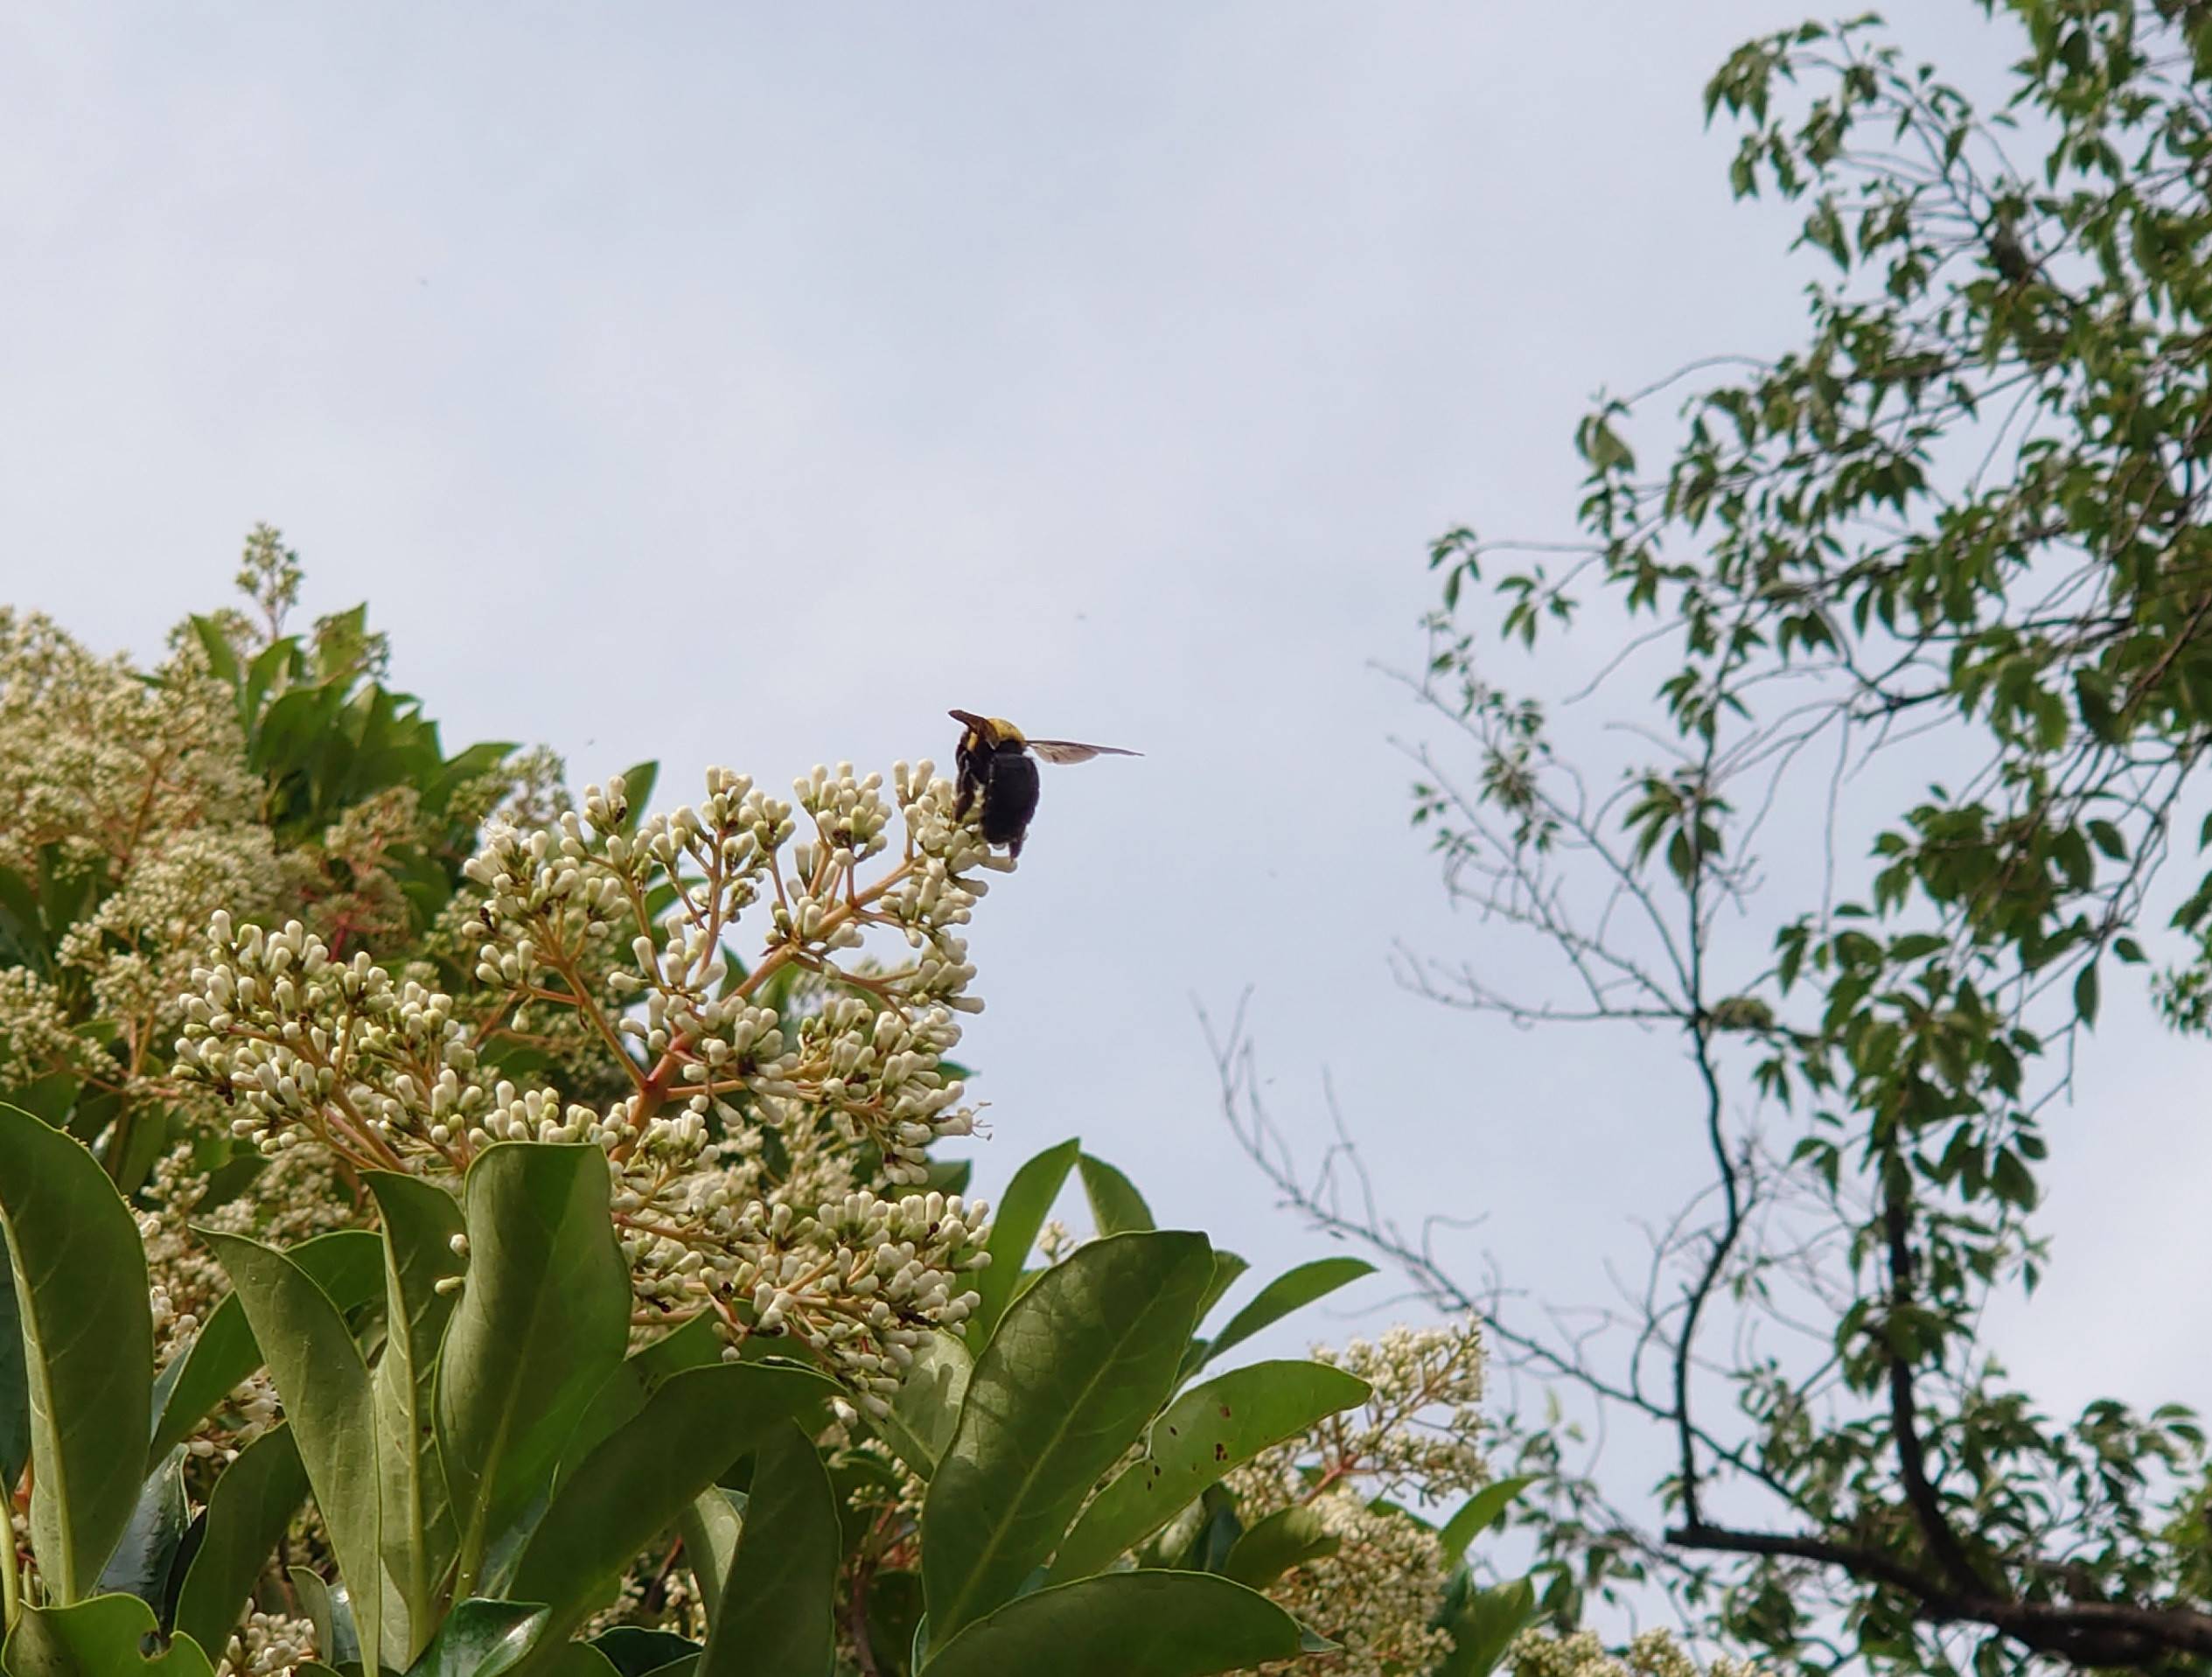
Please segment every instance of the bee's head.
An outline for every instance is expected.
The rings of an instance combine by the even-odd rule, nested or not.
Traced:
[[[990,717],[955,709],[947,713],[954,719],[962,723],[980,747],[991,750],[1007,744],[1020,746],[1026,743],[1022,731],[1004,718]]]

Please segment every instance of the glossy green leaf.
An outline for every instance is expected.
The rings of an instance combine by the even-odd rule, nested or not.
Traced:
[[[287,1576],[301,1610],[311,1625],[316,1649],[327,1653],[332,1665],[359,1673],[360,1650],[351,1605],[342,1583],[334,1589],[311,1569],[297,1566],[287,1569]]]
[[[18,1108],[0,1104],[0,1230],[7,1236],[25,1381],[34,1487],[30,1513],[32,1544],[51,1601],[64,1607],[88,1594],[137,1505],[151,1409],[152,1331],[144,1256],[136,1222],[94,1158],[80,1142]]]
[[[1097,1231],[1101,1235],[1155,1229],[1156,1225],[1148,1205],[1127,1176],[1113,1166],[1085,1153],[1078,1155],[1078,1167]]]
[[[1511,1641],[1538,1617],[1533,1586],[1525,1578],[1475,1593],[1442,1626],[1454,1642],[1454,1650],[1437,1667],[1436,1677],[1485,1677],[1497,1667]]]
[[[1018,1168],[995,1207],[990,1239],[986,1246],[993,1261],[975,1279],[980,1302],[969,1325],[969,1344],[977,1347],[987,1345],[999,1321],[1015,1296],[1036,1238],[1081,1150],[1079,1141],[1072,1138],[1031,1157]]]
[[[834,1652],[834,1613],[841,1551],[840,1513],[829,1479],[813,1443],[799,1427],[785,1422],[761,1443],[754,1469],[743,1533],[700,1663],[700,1677],[746,1677],[754,1673],[788,1674],[788,1677],[828,1677]]]
[[[1057,1582],[1100,1570],[1159,1528],[1225,1473],[1271,1444],[1307,1431],[1321,1419],[1363,1402],[1371,1390],[1365,1381],[1329,1365],[1300,1361],[1262,1362],[1228,1372],[1183,1394],[1151,1425],[1148,1452],[1115,1478],[1091,1503],[1059,1548],[1051,1573]]]
[[[1326,1527],[1321,1515],[1310,1506],[1294,1505],[1274,1511],[1243,1533],[1230,1550],[1222,1572],[1232,1581],[1262,1590],[1292,1569],[1333,1554],[1341,1547],[1341,1538]]]
[[[355,1619],[366,1663],[373,1670],[379,1653],[380,1543],[380,1478],[372,1382],[366,1365],[337,1305],[307,1273],[285,1254],[237,1234],[200,1231],[232,1282],[279,1395],[341,1574],[362,1607]]]
[[[428,1646],[408,1670],[407,1677],[496,1677],[521,1665],[548,1632],[550,1616],[546,1607],[534,1603],[472,1598],[461,1601],[446,1614]]]
[[[183,1469],[184,1450],[180,1448],[142,1482],[139,1496],[122,1534],[102,1569],[97,1585],[97,1593],[128,1593],[136,1596],[159,1612],[165,1602],[171,1575],[190,1520]]]
[[[436,1438],[454,1506],[461,1512],[458,1588],[471,1590],[489,1544],[548,1484],[563,1442],[602,1382],[620,1365],[626,1349],[630,1309],[629,1275],[609,1222],[609,1178],[605,1155],[595,1147],[501,1142],[479,1153],[466,1175],[464,1213],[470,1254],[464,1286],[449,1326],[436,1374]]]
[[[270,1556],[309,1492],[307,1478],[288,1424],[279,1424],[248,1442],[216,1481],[209,1495],[203,1537],[185,1571],[175,1612],[175,1627],[192,1636],[204,1647],[225,1648]]]
[[[1446,1569],[1457,1566],[1472,1541],[1501,1518],[1515,1497],[1535,1479],[1525,1474],[1492,1482],[1471,1496],[1441,1528],[1440,1538]]]
[[[609,1593],[619,1572],[645,1545],[672,1525],[727,1465],[834,1389],[826,1377],[799,1366],[763,1363],[720,1363],[673,1373],[655,1390],[638,1415],[601,1443],[562,1485],[523,1548],[507,1592],[516,1598],[550,1603],[562,1633]]]
[[[932,1476],[936,1464],[952,1438],[973,1373],[973,1360],[963,1339],[940,1328],[927,1335],[915,1352],[915,1360],[892,1402],[890,1413],[874,1422],[877,1431],[911,1472],[925,1481]]]
[[[741,1538],[746,1494],[715,1485],[701,1492],[679,1519],[678,1528],[708,1623],[711,1625],[718,1611],[721,1590]]]
[[[1050,1673],[1052,1677],[1204,1677],[1296,1657],[1302,1648],[1297,1621],[1262,1595],[1217,1576],[1163,1571],[1129,1571],[1100,1576],[1041,1590],[1006,1604],[945,1643],[926,1664],[927,1677],[1003,1677],[1015,1673]]]
[[[1296,1310],[1347,1284],[1375,1272],[1375,1266],[1360,1259],[1341,1256],[1317,1260],[1295,1267],[1273,1281],[1236,1313],[1207,1348],[1201,1366]]]
[[[625,1359],[595,1394],[584,1414],[564,1444],[555,1480],[557,1485],[597,1445],[641,1411],[650,1393],[670,1375],[683,1369],[712,1366],[721,1361],[723,1345],[712,1313],[701,1312]]]
[[[381,1480],[380,1544],[387,1572],[405,1606],[410,1646],[391,1649],[394,1660],[410,1660],[419,1652],[436,1620],[438,1586],[457,1548],[457,1532],[434,1434],[435,1375],[440,1344],[456,1304],[456,1294],[438,1287],[461,1274],[465,1265],[451,1243],[462,1231],[461,1210],[451,1194],[415,1177],[373,1171],[363,1177],[377,1204],[382,1223],[387,1338],[373,1377]]]
[[[231,1390],[262,1366],[264,1359],[236,1296],[226,1296],[210,1313],[190,1345],[162,1372],[164,1394],[153,1433],[149,1466],[188,1436]],[[382,1289],[383,1242],[367,1230],[347,1229],[313,1237],[288,1249],[286,1256],[320,1287],[341,1312],[351,1311],[379,1296]]]
[[[10,1677],[211,1677],[213,1668],[200,1646],[187,1635],[173,1638],[165,1650],[150,1659],[141,1648],[158,1630],[153,1609],[134,1594],[114,1594],[93,1597],[71,1606],[48,1609],[26,1608],[7,1639],[0,1662]]]
[[[1048,1272],[1011,1307],[975,1369],[957,1430],[932,1480],[923,1515],[924,1569],[932,1637],[942,1643],[1009,1598],[1053,1548],[1085,1495],[1141,1431],[1168,1394],[1212,1269],[1212,1253],[1202,1235],[1181,1233],[1131,1233],[1093,1240]]]

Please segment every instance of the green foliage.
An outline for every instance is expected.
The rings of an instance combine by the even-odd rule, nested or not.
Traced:
[[[142,1444],[150,1428],[151,1337],[144,1259],[130,1214],[82,1144],[19,1108],[0,1103],[0,1222],[10,1248],[24,1386],[22,1398],[2,1400],[27,1415],[33,1483],[46,1494],[34,1497],[31,1513],[31,1546],[56,1606],[66,1607],[90,1595],[102,1567],[132,1520],[143,1476]]]
[[[164,1368],[156,1389],[160,1401],[149,1459],[149,1468],[191,1434],[232,1389],[248,1378],[264,1361],[241,1301],[235,1292],[225,1296],[186,1347]],[[380,1289],[384,1247],[374,1234],[364,1230],[339,1230],[304,1240],[284,1255],[323,1291],[341,1313],[366,1304]]]
[[[290,1425],[339,1570],[364,1604],[378,1601],[382,1538],[379,1438],[369,1367],[341,1312],[303,1268],[279,1251],[240,1236],[209,1232],[205,1237],[229,1276],[285,1406]],[[382,1618],[379,1611],[357,1613],[356,1630],[366,1667],[378,1665]]]
[[[742,1536],[718,1593],[718,1604],[699,1665],[700,1677],[737,1677],[757,1669],[792,1673],[793,1677],[827,1677],[834,1662],[834,1599],[840,1545],[839,1513],[833,1486],[810,1436],[787,1422],[763,1438],[751,1477]]]
[[[1081,1154],[1079,1141],[1072,1138],[1029,1158],[1016,1170],[999,1204],[987,1247],[992,1261],[977,1282],[980,1301],[973,1318],[979,1343],[987,1341],[1020,1285],[1024,1264],[1070,1171]]]
[[[1060,1583],[1102,1569],[1124,1552],[1135,1548],[1226,1473],[1269,1445],[1304,1434],[1325,1417],[1355,1407],[1370,1394],[1366,1383],[1337,1368],[1317,1363],[1263,1362],[1232,1371],[1187,1391],[1165,1408],[1148,1430],[1146,1454],[1113,1478],[1092,1499],[1060,1547],[1051,1570]]]
[[[995,1610],[954,1639],[926,1667],[936,1677],[991,1677],[1008,1672],[1051,1671],[1058,1677],[1195,1677],[1248,1668],[1264,1660],[1293,1659],[1308,1648],[1295,1621],[1261,1595],[1220,1577],[1203,1574],[1133,1570],[1043,1589]]]
[[[174,1637],[164,1650],[149,1659],[143,1645],[158,1632],[154,1611],[135,1595],[115,1594],[93,1597],[71,1606],[24,1609],[6,1639],[0,1663],[11,1677],[115,1677],[122,1673],[143,1673],[148,1677],[213,1677],[213,1667],[200,1646],[188,1636]]]
[[[487,1545],[541,1489],[584,1406],[622,1360],[627,1336],[629,1286],[608,1216],[608,1178],[597,1149],[502,1143],[485,1149],[470,1170],[464,1203],[470,1275],[448,1325],[436,1373],[436,1442],[460,1523],[459,1562],[462,1594],[471,1593],[480,1576]]]
[[[1267,1283],[1257,1295],[1234,1314],[1220,1333],[1204,1345],[1192,1372],[1278,1321],[1349,1283],[1375,1272],[1375,1266],[1362,1259],[1337,1256],[1302,1263]]]
[[[37,1329],[63,1303],[96,1320],[142,1289],[121,1246],[89,1274],[48,1261],[59,1205],[80,1238],[129,1224],[123,1201],[80,1144],[28,1114],[0,1110],[0,1146],[38,1159],[0,1190],[17,1251],[25,1355],[69,1391],[97,1374],[109,1426],[107,1478],[34,1477],[33,1524],[115,1559],[105,1593],[74,1606],[15,1604],[7,1673],[95,1672],[156,1629],[170,1637],[164,1670],[206,1671],[202,1648],[221,1648],[311,1494],[338,1576],[296,1569],[290,1580],[328,1661],[468,1677],[594,1671],[833,1672],[850,1544],[839,1473],[870,1458],[818,1445],[832,1384],[814,1370],[771,1359],[721,1360],[712,1338],[686,1329],[624,1359],[619,1335],[597,1349],[576,1324],[612,1244],[597,1149],[558,1143],[504,1142],[478,1156],[459,1204],[419,1177],[373,1178],[382,1228],[315,1237],[288,1252],[218,1230],[204,1235],[236,1289],[164,1378],[174,1403],[265,1361],[288,1420],[251,1439],[214,1481],[190,1545],[180,1448],[139,1477],[154,1382],[121,1331],[70,1343],[87,1360],[55,1358]],[[1138,1230],[1091,1242],[1038,1275],[977,1361],[951,1336],[926,1353],[904,1433],[932,1478],[919,1529],[922,1601],[879,1573],[867,1591],[936,1674],[1029,1668],[1048,1652],[1069,1671],[1227,1672],[1325,1646],[1254,1589],[1329,1551],[1297,1518],[1265,1520],[1239,1549],[1219,1544],[1206,1570],[1145,1569],[1031,1588],[1057,1552],[1064,1571],[1096,1571],[1190,1503],[1228,1510],[1219,1478],[1253,1453],[1364,1399],[1365,1383],[1327,1365],[1277,1362],[1234,1370],[1169,1401],[1221,1271],[1201,1236]],[[638,1553],[679,1532],[707,1602],[705,1645],[643,1627],[571,1642]],[[448,1485],[475,1485],[478,1561],[454,1542]],[[1074,1520],[1090,1490],[1134,1448],[1139,1458]],[[738,1467],[742,1492],[714,1484]]]
[[[289,1426],[279,1425],[250,1442],[220,1477],[208,1495],[202,1538],[184,1572],[173,1616],[175,1631],[190,1636],[203,1647],[223,1648],[256,1583],[309,1493],[309,1480]]]
[[[1047,1560],[1086,1493],[1159,1410],[1169,1393],[1212,1268],[1211,1248],[1195,1233],[1140,1232],[1099,1239],[1047,1272],[1010,1308],[975,1369],[957,1429],[932,1482],[923,1515],[924,1572],[932,1638],[942,1642],[1012,1597],[1031,1571]]]

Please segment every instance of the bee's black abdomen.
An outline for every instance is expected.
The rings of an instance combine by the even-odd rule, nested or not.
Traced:
[[[987,843],[1008,845],[1018,856],[1020,844],[1039,802],[1039,773],[1035,761],[1020,747],[1001,747],[981,766],[982,792],[980,828]]]

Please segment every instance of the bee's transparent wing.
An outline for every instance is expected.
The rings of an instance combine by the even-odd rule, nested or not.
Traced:
[[[1137,756],[1142,754],[1126,749],[1064,741],[1031,738],[1026,743],[1036,755],[1049,763],[1063,765],[1079,763],[1101,755],[1120,755]]]

